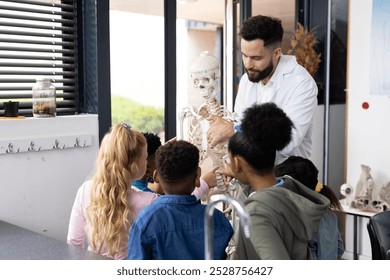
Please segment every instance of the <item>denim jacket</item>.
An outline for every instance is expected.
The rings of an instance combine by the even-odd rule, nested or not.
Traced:
[[[200,260],[205,258],[204,233],[204,215],[206,206],[201,204],[194,195],[163,195],[154,200],[152,204],[145,208],[140,212],[133,225],[130,232],[128,251],[128,259],[147,259],[170,260],[185,260],[196,259]],[[231,224],[222,212],[216,209],[214,212],[214,259],[225,259],[226,255],[225,250],[233,234],[233,230]]]

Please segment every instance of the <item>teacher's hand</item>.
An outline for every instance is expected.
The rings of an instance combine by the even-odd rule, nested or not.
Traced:
[[[230,138],[234,133],[234,126],[233,122],[230,122],[220,117],[214,116],[210,116],[210,117],[206,119],[210,122],[210,126],[207,133],[207,137],[208,145],[212,148],[218,144],[224,143],[225,142],[229,140]]]

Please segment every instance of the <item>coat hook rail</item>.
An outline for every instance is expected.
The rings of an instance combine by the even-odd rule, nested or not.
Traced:
[[[86,148],[93,145],[93,139],[92,135],[88,134],[84,134],[80,133],[81,134],[60,135],[44,136],[40,137],[18,138],[0,139],[0,156],[4,154],[29,153],[49,151],[58,151],[71,149]]]

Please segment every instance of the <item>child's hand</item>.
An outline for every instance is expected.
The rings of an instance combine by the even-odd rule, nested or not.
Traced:
[[[215,167],[203,175],[202,174],[202,179],[208,184],[209,188],[212,188],[216,186],[217,185],[216,176],[215,172],[218,170],[218,167]]]
[[[231,169],[230,162],[230,158],[229,160],[228,156],[224,156],[223,158],[224,162],[224,169],[219,171],[219,172],[223,177],[225,182],[230,182],[234,177],[234,175]]]

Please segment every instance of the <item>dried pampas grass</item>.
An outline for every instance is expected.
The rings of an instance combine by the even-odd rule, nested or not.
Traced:
[[[304,28],[299,22],[298,27],[294,34],[294,38],[290,42],[291,47],[286,54],[295,55],[297,62],[301,65],[313,76],[314,76],[318,69],[321,61],[321,54],[316,53],[315,47],[318,43],[315,37],[316,32],[314,28],[309,31]]]

